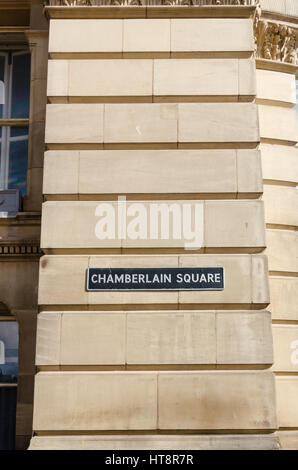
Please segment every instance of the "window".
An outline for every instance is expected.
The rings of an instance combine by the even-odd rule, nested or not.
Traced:
[[[0,321],[0,383],[17,383],[18,365],[18,326],[17,322],[13,321]]]
[[[13,52],[0,52],[0,151],[1,156],[0,165],[0,190],[7,189],[19,189],[24,196],[26,190],[26,180],[28,148],[28,131],[29,107],[30,85],[30,54],[26,51],[15,51]]]
[[[16,411],[17,397],[18,354],[18,346],[19,340],[18,323],[12,319],[11,321],[2,320],[0,316],[0,450],[13,450],[15,446]]]

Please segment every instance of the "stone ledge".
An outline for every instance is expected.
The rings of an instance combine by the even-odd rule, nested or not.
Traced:
[[[231,6],[226,5],[222,6],[212,5],[214,6],[75,6],[71,7],[63,6],[49,6],[45,7],[45,13],[48,18],[62,19],[105,18],[169,18],[173,17],[188,18],[252,18],[255,11],[255,6],[247,6],[243,5]]]
[[[164,450],[180,449],[191,450],[278,450],[280,447],[277,434],[274,433],[266,435],[262,434],[242,435],[140,435],[110,435],[54,436],[34,436],[31,440],[29,450],[65,450],[69,449],[76,450],[151,450],[149,449]]]

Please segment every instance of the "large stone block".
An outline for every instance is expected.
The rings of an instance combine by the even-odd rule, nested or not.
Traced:
[[[272,328],[273,334],[274,353],[275,359],[273,367],[273,370],[279,372],[298,372],[298,325],[290,325],[285,324],[283,325],[273,324]]]
[[[239,95],[245,95],[249,97],[256,95],[256,77],[255,73],[256,69],[256,63],[254,59],[247,60],[245,59],[239,59]]]
[[[104,60],[69,60],[69,87],[68,94],[71,96],[87,97],[100,96],[104,97],[115,96],[151,96],[153,85],[153,60],[135,60],[131,59],[113,60]]]
[[[144,53],[149,52],[170,52],[171,30],[171,19],[123,19],[123,52],[140,52]]]
[[[163,430],[169,429],[184,430],[223,430],[244,429],[254,430],[276,429],[274,378],[271,372],[251,372],[209,371],[207,372],[171,372],[159,374],[158,385],[159,407],[159,428]]]
[[[191,52],[198,51],[254,51],[254,43],[252,23],[251,19],[219,19],[215,18],[201,19],[197,18],[181,19],[171,19],[171,50],[180,52],[185,51]]]
[[[205,205],[204,218],[205,222],[204,243],[206,247],[226,247],[230,246],[237,247],[245,247],[254,246],[265,247],[264,212],[263,205],[258,201],[205,201]]]
[[[182,193],[232,193],[243,192],[242,185],[237,188],[236,160],[239,156],[239,151],[233,150],[126,150],[80,151],[80,160],[79,192],[83,194],[94,193],[111,194]],[[248,167],[254,155],[251,150],[251,154],[247,156],[245,166]],[[255,192],[256,186],[251,186],[249,190]],[[259,168],[259,161],[255,163]]]
[[[48,63],[47,91],[47,96],[53,97],[56,96],[69,96],[69,67],[70,61],[66,60],[49,60]]]
[[[105,202],[93,201],[50,201],[43,204],[43,217],[41,239],[41,248],[75,248],[79,249],[92,248],[156,248],[185,247],[190,240],[189,235],[185,235],[185,226],[181,223],[186,220],[186,208],[191,209],[190,223],[196,217],[196,228],[200,230],[196,235],[202,242],[202,248],[210,249],[217,248],[241,249],[245,251],[259,251],[265,247],[265,235],[263,205],[262,201],[203,201],[189,200],[185,201],[169,200],[153,200],[148,202],[142,201],[126,202],[127,215],[125,219],[125,225],[121,224],[121,232],[127,236],[123,241],[118,238],[120,227],[118,220],[118,202],[109,201]],[[111,210],[115,221],[115,227],[111,226],[111,232],[109,238],[103,238],[106,233],[106,227],[99,232],[98,225],[106,214],[106,210]],[[133,231],[131,216],[141,213],[147,227],[146,233],[141,233],[138,227]],[[153,227],[157,227],[156,235],[153,239],[151,231]],[[162,215],[162,223],[156,217],[157,211]],[[201,218],[195,213],[196,207],[200,210]],[[168,234],[162,227],[163,223],[168,227]],[[179,228],[180,233],[175,234]],[[52,230],[53,225],[56,229]]]
[[[271,316],[270,312],[251,312],[237,311],[235,312],[217,312],[216,317],[216,333],[217,341],[216,346],[217,364],[273,364],[273,352],[271,324]]]
[[[150,104],[105,104],[104,131],[104,143],[128,143],[137,142],[142,143],[149,142],[153,143],[166,142],[177,142],[178,108],[178,104],[160,104],[156,103]]]
[[[104,365],[125,364],[125,339],[126,319],[124,313],[110,313],[103,314],[95,312],[73,313],[64,312],[62,315],[61,344],[61,365],[88,365],[97,364]]]
[[[124,312],[79,312],[43,312],[38,315],[37,332],[37,341],[36,364],[40,366],[53,364],[58,365],[118,365],[125,364],[125,353],[126,317]]]
[[[287,230],[272,230],[266,229],[267,247],[266,253],[268,257],[269,270],[272,271],[294,273],[298,272],[298,254],[297,250],[298,246],[297,241],[297,231]]]
[[[268,271],[268,261],[266,256],[253,255],[252,258],[251,273],[252,279],[252,303],[262,303],[265,299],[269,299]]]
[[[177,312],[146,312],[129,313],[127,316],[127,364],[216,364],[216,343],[215,312]]]
[[[213,194],[218,193],[227,194],[258,194],[262,192],[262,178],[259,152],[255,150],[182,150],[174,149],[172,150],[121,150],[51,151],[45,152],[44,188],[43,193],[48,194],[138,194]]]
[[[103,104],[48,104],[47,108],[46,123],[45,142],[49,144],[52,143],[99,143],[103,142],[103,113],[104,109]]]
[[[60,351],[61,339],[61,319],[62,315],[58,312],[52,312],[49,314],[45,312],[41,312],[37,317],[37,325],[36,348],[36,356],[35,361],[36,365],[56,365],[60,363],[61,349]]]
[[[43,256],[40,261],[39,282],[39,288],[38,292],[39,304],[88,304],[88,294],[85,289],[86,279],[86,272],[89,260],[88,256]]]
[[[41,372],[36,375],[35,382],[34,416],[33,429],[37,431],[72,431],[119,430],[138,430],[155,429],[157,424],[157,374],[146,372],[77,372]]]
[[[261,143],[260,147],[262,159],[263,177],[267,180],[275,180],[293,183],[298,183],[298,151],[297,147],[289,146],[266,144]]]
[[[296,143],[298,139],[298,135],[297,118],[296,111],[297,110],[285,107],[262,105],[258,105],[259,111],[260,128],[260,132],[261,138],[270,139],[284,140],[289,142]]]
[[[277,409],[277,414],[278,424],[280,428],[297,428],[298,416],[298,403],[297,399],[298,393],[298,376],[276,376],[276,387]]]
[[[108,238],[103,240],[97,237],[96,232],[96,225],[103,218],[96,215],[96,211],[99,206],[100,202],[79,201],[71,202],[67,201],[61,202],[50,201],[43,204],[43,219],[41,235],[41,245],[45,248],[121,248],[121,240],[117,238],[118,226],[115,235],[113,239]],[[114,202],[108,202],[109,206],[112,210],[116,208]],[[56,230],[51,230],[54,225]]]
[[[297,291],[298,293],[298,277],[269,276],[270,294],[270,302],[271,300],[270,310],[272,314],[273,319],[277,320],[298,320]]]
[[[256,70],[257,90],[257,98],[262,100],[277,101],[294,104],[296,103],[296,90],[295,75],[273,71],[267,70],[263,70],[260,69]]]
[[[252,192],[252,187],[256,193],[263,193],[262,175],[262,171],[259,164],[260,160],[260,152],[257,150],[237,150],[237,164],[238,186],[238,193],[243,191],[244,193],[248,193]]]
[[[49,151],[45,153],[43,180],[43,194],[78,194],[79,164],[79,151],[65,151]]]
[[[180,95],[212,96],[219,95],[225,96],[250,95],[255,94],[255,90],[251,85],[251,77],[255,72],[255,66],[253,61],[249,59],[245,59],[241,60],[237,59],[173,59],[168,60],[162,59],[160,60],[154,60],[154,82],[153,95],[159,96]]]
[[[210,303],[222,305],[227,304],[260,304],[265,307],[269,302],[267,267],[267,260],[265,256],[259,255],[254,255],[250,256],[246,255],[182,255],[178,258],[180,267],[190,266],[223,266],[225,270],[225,288],[221,291],[213,291],[211,299],[210,292],[202,291],[183,291],[179,292],[179,303],[184,304],[206,304]]]
[[[49,53],[74,52],[122,52],[123,24],[121,20],[106,19],[102,20],[92,19],[61,19],[58,20],[52,19],[50,23]]]
[[[294,226],[298,226],[298,190],[294,187],[271,185],[264,185],[264,192],[263,197],[265,208],[265,222],[268,224],[273,224]]]
[[[259,131],[257,111],[256,105],[252,103],[179,103],[179,132],[178,136],[179,142],[223,143],[238,142],[257,143],[259,140]]]

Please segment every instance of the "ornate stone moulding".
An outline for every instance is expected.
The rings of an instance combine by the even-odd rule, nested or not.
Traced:
[[[0,243],[0,262],[3,257],[12,256],[16,256],[20,257],[25,256],[35,256],[41,257],[42,253],[38,243],[35,241],[30,241],[26,242],[19,241],[21,242],[4,242]]]
[[[274,23],[262,20],[260,20],[255,28],[256,50],[256,57],[258,58],[282,62],[297,65],[297,30],[284,24]]]
[[[287,23],[267,20],[261,17],[261,9],[259,3],[256,8],[254,25],[255,45],[255,52],[256,58],[280,62],[295,65],[297,65],[298,31],[298,29],[291,27]]]
[[[162,5],[169,6],[210,6],[215,5],[219,6],[226,5],[234,6],[237,5],[252,6],[257,4],[258,0],[48,0],[44,3],[51,6],[131,6],[158,6]]]

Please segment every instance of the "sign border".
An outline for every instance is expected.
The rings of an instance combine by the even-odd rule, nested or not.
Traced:
[[[129,288],[125,289],[121,288],[117,289],[117,288],[113,289],[109,288],[105,289],[88,289],[89,279],[89,275],[90,269],[134,269],[130,267],[112,268],[106,267],[108,268],[96,268],[94,267],[90,268],[88,267],[86,271],[86,292],[124,292],[131,291],[140,292],[173,291],[223,291],[225,288],[225,270],[223,266],[214,266],[202,267],[198,266],[194,267],[193,265],[189,267],[180,267],[183,268],[201,268],[214,269],[221,268],[223,271],[223,287],[219,288],[202,288],[198,289],[194,288],[185,289],[169,288],[145,289],[147,288],[141,289],[137,289]],[[179,269],[179,267],[175,268],[176,267],[156,267],[156,269],[175,269]],[[136,269],[155,269],[154,267],[145,268],[147,267],[141,268],[137,267]]]

